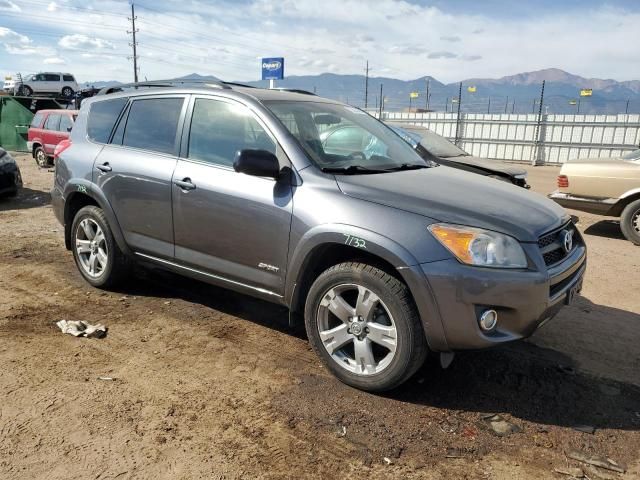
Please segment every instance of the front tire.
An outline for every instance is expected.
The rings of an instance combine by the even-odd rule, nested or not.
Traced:
[[[38,167],[43,168],[50,166],[51,164],[47,155],[43,147],[37,147],[34,151],[33,156],[38,166]]]
[[[333,374],[346,384],[367,391],[378,392],[395,388],[415,373],[423,365],[428,350],[420,319],[408,288],[404,283],[380,269],[367,264],[347,262],[333,266],[321,274],[312,285],[306,300],[305,311],[305,324],[308,337],[313,348]]]
[[[636,200],[625,207],[621,215],[620,224],[622,232],[626,239],[630,241],[636,245],[640,245],[640,200]]]
[[[116,243],[103,211],[97,206],[86,206],[79,210],[74,219],[71,230],[72,240],[72,250],[76,266],[86,281],[96,288],[112,288],[122,281],[126,276],[129,270],[129,262]]]
[[[33,91],[31,87],[27,86],[23,86],[22,89],[22,95],[27,96],[31,96],[33,95]]]

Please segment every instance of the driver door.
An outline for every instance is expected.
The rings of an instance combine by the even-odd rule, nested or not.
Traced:
[[[270,151],[280,158],[281,167],[289,166],[288,161],[267,128],[252,111],[237,102],[213,97],[197,97],[192,100],[189,133],[183,136],[182,152],[173,176],[173,211],[176,260],[210,276],[223,286],[235,287],[272,298],[283,296],[293,201],[293,188],[289,177],[278,180],[247,175],[233,170],[233,163],[236,152],[243,149],[258,149]]]

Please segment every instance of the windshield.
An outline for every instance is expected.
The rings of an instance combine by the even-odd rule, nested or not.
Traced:
[[[348,173],[361,173],[400,168],[408,165],[426,167],[426,163],[412,148],[390,129],[366,113],[356,108],[338,104],[303,102],[274,101],[265,103],[295,138],[317,166],[325,170],[350,169]]]
[[[622,155],[622,159],[627,160],[636,161],[640,160],[640,149],[638,149],[633,151],[625,153],[626,154]]]
[[[419,134],[422,138],[420,142],[432,155],[443,158],[463,156],[469,155],[463,150],[445,138],[435,133],[425,129],[420,131]]]

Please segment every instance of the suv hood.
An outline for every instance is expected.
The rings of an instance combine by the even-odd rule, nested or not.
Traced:
[[[435,167],[426,169],[379,174],[351,175],[339,175],[335,177],[341,191],[349,196],[426,216],[437,221],[477,227],[505,233],[525,242],[535,242],[542,234],[562,225],[569,217],[562,207],[543,196],[504,182],[456,169]]]
[[[471,156],[460,156],[456,157],[446,158],[448,160],[480,168],[484,170],[498,172],[506,174],[510,176],[519,175],[526,175],[528,171],[516,165],[511,165],[498,160],[491,160],[483,158]]]

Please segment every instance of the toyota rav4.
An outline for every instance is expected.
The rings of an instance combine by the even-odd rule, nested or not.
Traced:
[[[361,110],[304,92],[266,90],[223,83],[195,84],[158,82],[121,87],[84,101],[70,138],[58,147],[52,199],[58,220],[64,225],[65,241],[82,276],[94,287],[109,288],[125,278],[133,262],[152,264],[178,273],[289,306],[291,322],[303,317],[310,343],[327,367],[345,383],[370,391],[388,390],[404,382],[422,365],[428,352],[439,352],[446,363],[456,350],[490,347],[529,336],[580,291],[586,264],[586,246],[566,211],[550,200],[512,185],[427,162],[390,128]],[[324,150],[322,133],[341,125],[362,130],[361,142],[343,150]]]

